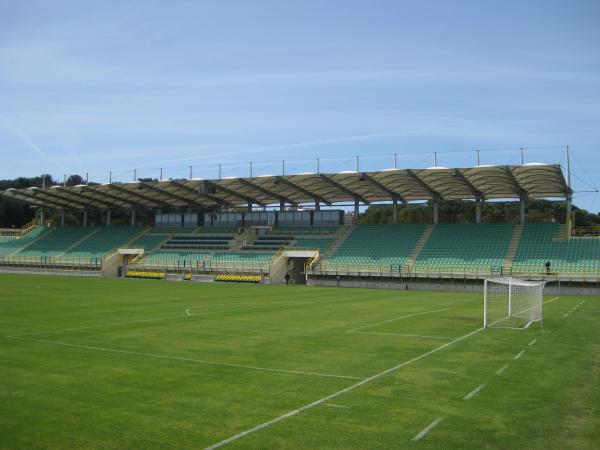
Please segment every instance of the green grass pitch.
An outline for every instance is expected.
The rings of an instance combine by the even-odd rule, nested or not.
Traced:
[[[214,445],[243,449],[383,449],[410,448],[433,449],[585,449],[598,448],[600,441],[600,298],[564,297],[545,304],[545,333],[541,337],[538,324],[526,330],[479,330],[482,324],[482,295],[478,293],[443,293],[382,290],[164,282],[160,281],[0,274],[0,448],[206,448]]]

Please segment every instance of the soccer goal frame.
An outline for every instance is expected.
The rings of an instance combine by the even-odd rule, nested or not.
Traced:
[[[509,277],[485,279],[484,284],[484,328],[493,328],[526,329],[533,323],[539,321],[543,332],[543,297],[544,281],[527,281]]]

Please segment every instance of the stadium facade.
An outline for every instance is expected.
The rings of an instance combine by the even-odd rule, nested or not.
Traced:
[[[4,270],[61,271],[135,277],[275,283],[285,282],[334,284],[374,282],[403,284],[415,280],[480,280],[491,275],[517,275],[532,279],[561,280],[576,283],[597,283],[600,277],[600,239],[572,237],[570,212],[572,191],[560,165],[535,163],[519,165],[484,165],[467,168],[392,169],[366,172],[356,171],[212,179],[178,179],[53,186],[1,191],[0,195],[39,209],[40,224],[0,242],[0,267]],[[526,222],[527,201],[544,198],[567,202],[566,223],[530,224]],[[520,202],[520,219],[518,224],[483,224],[481,215],[486,202],[503,199]],[[475,202],[475,216],[472,224],[442,224],[439,219],[439,205],[448,200]],[[358,225],[359,207],[378,203],[393,204],[392,225]],[[397,224],[400,208],[410,203],[425,201],[431,205],[431,224]],[[129,215],[131,226],[112,226],[112,213]],[[80,227],[64,227],[67,212],[80,217]],[[49,211],[62,217],[57,227],[48,227],[45,218]],[[88,213],[102,214],[103,226],[89,226]],[[153,217],[153,224],[140,224],[139,216]],[[354,205],[354,214],[343,211],[339,205]]]

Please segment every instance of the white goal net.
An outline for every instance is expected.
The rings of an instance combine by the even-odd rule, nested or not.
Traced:
[[[498,327],[522,329],[528,327],[532,322],[542,320],[543,314],[543,296],[544,282],[525,281],[508,277],[502,278],[486,279],[484,286],[484,327]]]

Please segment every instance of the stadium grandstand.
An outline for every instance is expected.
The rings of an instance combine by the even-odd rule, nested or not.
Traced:
[[[36,208],[39,220],[25,230],[6,230],[0,237],[0,269],[7,271],[65,271],[98,275],[187,280],[326,284],[381,280],[390,283],[412,280],[481,280],[492,275],[513,275],[534,280],[559,280],[576,283],[597,283],[600,279],[600,238],[575,236],[572,225],[570,176],[565,177],[561,165],[534,163],[517,165],[482,165],[466,168],[392,169],[366,172],[354,171],[214,179],[177,179],[54,186],[0,191],[2,196]],[[536,199],[551,199],[566,202],[566,218],[545,223],[527,223],[527,202]],[[517,223],[483,223],[481,214],[487,202],[510,200],[520,203],[520,215]],[[475,202],[475,212],[472,223],[441,223],[439,210],[445,201]],[[388,203],[393,209],[393,224],[359,224],[359,207]],[[430,223],[399,223],[399,211],[409,203],[427,202],[431,209]],[[112,213],[128,216],[129,226],[111,224]],[[79,226],[65,226],[65,214],[75,214],[80,220]],[[103,217],[103,224],[90,224],[88,218],[91,211]],[[55,224],[46,219],[51,212],[61,218]]]

